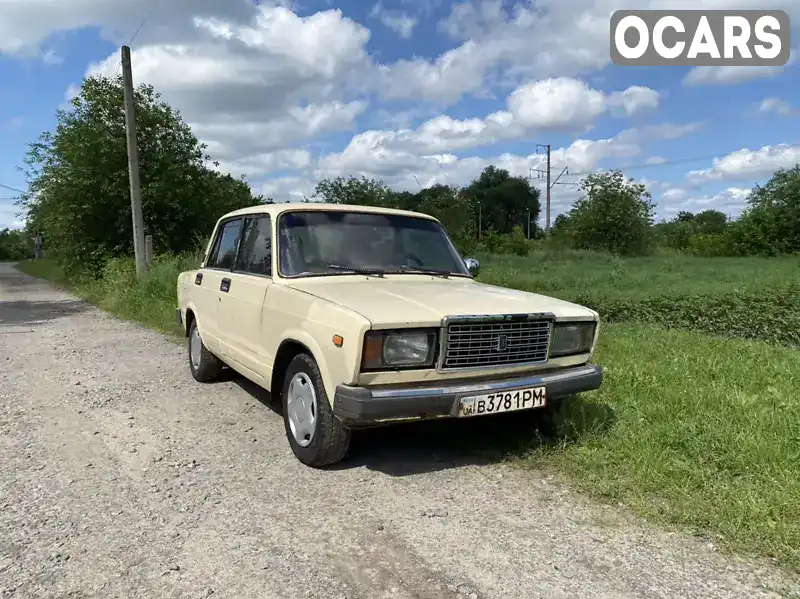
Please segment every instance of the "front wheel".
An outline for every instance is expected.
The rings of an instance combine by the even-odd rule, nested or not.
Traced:
[[[333,464],[342,460],[346,454],[350,444],[351,432],[333,415],[319,369],[313,358],[306,354],[300,354],[293,359],[288,367],[282,392],[282,409],[286,435],[293,452],[299,461],[308,466],[317,468]]]

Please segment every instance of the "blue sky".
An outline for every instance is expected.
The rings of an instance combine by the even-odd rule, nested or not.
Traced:
[[[179,110],[225,171],[246,175],[254,190],[284,201],[309,196],[318,178],[354,174],[380,178],[393,187],[413,190],[436,182],[466,184],[491,163],[525,176],[544,165],[536,144],[552,144],[554,169],[569,168],[564,184],[579,181],[582,173],[617,167],[646,182],[658,205],[658,217],[670,218],[680,210],[719,209],[735,217],[741,210],[748,190],[776,170],[800,162],[800,67],[793,61],[784,68],[615,67],[608,57],[608,15],[616,8],[657,8],[665,4],[656,0],[622,5],[617,0],[505,1],[384,0],[373,2],[309,0],[254,3],[250,0],[174,2],[164,0],[71,0],[56,4],[46,0],[5,0],[0,41],[0,185],[25,189],[21,167],[28,143],[55,124],[55,111],[87,73],[113,74],[118,68],[119,47],[143,24],[132,44],[135,81],[152,83]],[[694,8],[782,8],[800,23],[800,2],[697,0],[685,5]],[[22,225],[11,202],[17,193],[0,187],[0,227]],[[573,184],[553,188],[553,215],[568,209],[578,194]]]

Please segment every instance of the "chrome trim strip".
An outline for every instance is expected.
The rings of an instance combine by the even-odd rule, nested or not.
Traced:
[[[410,387],[388,389],[368,388],[373,399],[397,399],[413,397],[433,397],[441,395],[497,391],[520,387],[536,386],[571,378],[576,378],[594,373],[596,370],[596,366],[580,366],[557,371],[553,373],[546,373],[514,378],[508,378],[494,381],[470,383],[456,382],[450,385],[442,384],[432,386]]]

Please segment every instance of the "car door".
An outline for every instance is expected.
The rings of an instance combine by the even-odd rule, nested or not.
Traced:
[[[220,323],[221,303],[233,269],[240,241],[243,217],[235,217],[221,222],[218,227],[213,245],[204,265],[195,280],[197,295],[197,319],[204,342],[212,351],[216,350],[226,354],[226,336],[224,328]]]
[[[266,214],[256,214],[245,218],[239,249],[233,270],[227,277],[229,281],[222,295],[218,320],[219,326],[223,329],[229,355],[241,365],[261,377],[268,377],[271,373],[272,356],[267,354],[264,332],[264,308],[265,298],[272,281],[272,240],[271,217]]]

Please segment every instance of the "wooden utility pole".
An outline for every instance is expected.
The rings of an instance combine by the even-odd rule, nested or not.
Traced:
[[[141,278],[148,272],[148,266],[146,255],[144,229],[139,172],[134,95],[130,47],[122,45],[121,52],[127,146],[129,176],[133,227],[133,237],[137,276]]]

